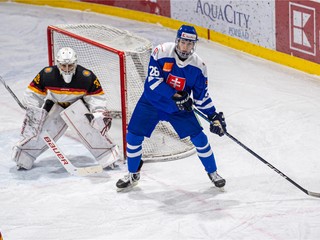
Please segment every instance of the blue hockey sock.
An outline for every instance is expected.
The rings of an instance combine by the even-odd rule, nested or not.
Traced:
[[[201,131],[199,134],[191,138],[192,143],[195,145],[198,156],[202,163],[208,173],[211,173],[217,170],[217,168],[213,152],[209,143],[206,135]]]
[[[142,143],[144,139],[144,137],[142,136],[138,136],[130,132],[128,132],[126,137],[127,143],[126,152],[127,150],[127,157],[128,169],[130,173],[134,173],[137,172],[139,167],[142,155]]]

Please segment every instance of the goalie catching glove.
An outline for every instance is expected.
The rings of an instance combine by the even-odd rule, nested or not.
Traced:
[[[214,114],[208,117],[211,123],[210,126],[210,130],[211,132],[220,136],[223,136],[225,134],[226,130],[226,125],[227,127],[225,120],[223,113],[223,112],[216,113],[216,111]]]
[[[192,111],[192,108],[193,102],[188,93],[189,92],[183,91],[178,91],[172,98],[175,102],[180,111],[184,110],[190,112]]]
[[[109,111],[101,110],[93,113],[87,114],[85,114],[89,121],[91,126],[99,131],[100,131],[101,135],[103,135],[107,132],[108,132],[111,127],[112,119],[111,113]]]

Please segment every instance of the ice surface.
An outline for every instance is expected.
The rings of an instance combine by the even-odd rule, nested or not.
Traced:
[[[282,240],[288,239],[315,240],[320,238],[320,199],[308,196],[228,138],[210,134],[207,122],[202,122],[214,150],[220,174],[228,181],[223,193],[213,187],[196,155],[178,161],[144,164],[138,187],[128,193],[116,193],[115,182],[126,173],[126,166],[94,176],[81,178],[69,175],[49,151],[37,160],[33,169],[29,171],[17,171],[11,159],[11,148],[18,139],[24,113],[2,85],[0,87],[0,230],[5,240],[80,240],[133,239],[176,240],[180,239],[259,240],[269,239]],[[206,40],[201,39],[196,50],[205,61],[208,68],[210,93],[218,110],[224,112],[230,133],[299,184],[311,191],[320,192],[320,120],[320,78],[248,55]],[[46,29],[48,25],[76,23],[96,23],[105,24],[128,30],[151,40],[154,45],[175,39],[175,31],[159,26],[91,13],[9,3],[0,3],[0,74],[20,98],[29,82],[47,63]],[[75,164],[81,166],[94,163],[82,146],[68,134],[57,142]]]

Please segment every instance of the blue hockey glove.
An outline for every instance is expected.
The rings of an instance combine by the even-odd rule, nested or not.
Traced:
[[[226,125],[227,127],[225,120],[223,113],[223,112],[216,113],[216,111],[214,114],[208,117],[211,122],[210,126],[210,130],[211,132],[220,136],[223,136],[226,131]]]
[[[183,91],[178,91],[172,98],[175,102],[179,110],[184,110],[190,112],[192,111],[193,100],[190,97],[188,93],[189,92]],[[177,96],[178,95],[180,96]]]

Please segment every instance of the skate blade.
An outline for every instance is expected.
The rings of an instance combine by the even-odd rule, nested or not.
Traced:
[[[125,188],[117,188],[117,192],[128,192],[132,190],[132,188],[134,188],[137,184],[138,186],[138,182],[136,182],[134,183],[129,186]]]

